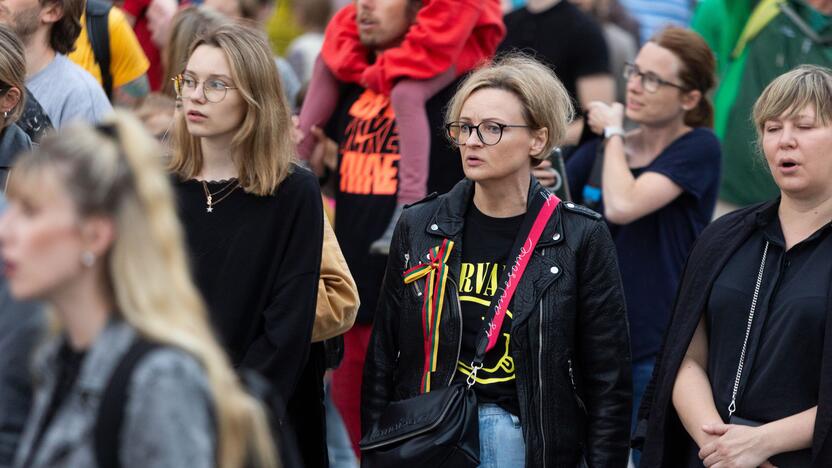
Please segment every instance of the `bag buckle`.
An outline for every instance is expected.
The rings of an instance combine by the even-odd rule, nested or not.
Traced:
[[[476,375],[479,369],[483,367],[481,363],[479,363],[472,361],[471,364],[472,369],[468,376],[466,381],[468,390],[476,383]]]

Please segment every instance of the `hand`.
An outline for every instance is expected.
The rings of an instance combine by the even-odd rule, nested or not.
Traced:
[[[553,187],[556,183],[558,179],[558,175],[552,167],[551,163],[548,159],[541,162],[532,169],[532,175],[539,181],[542,186],[549,188]]]
[[[594,101],[588,104],[587,109],[588,116],[587,121],[592,131],[597,134],[603,134],[605,127],[623,127],[624,113],[624,106],[620,103],[613,103],[610,105],[600,101]]]
[[[292,128],[290,132],[292,141],[296,146],[303,140],[304,134],[300,128],[299,122],[299,117],[296,115],[292,115],[291,118]]]
[[[765,434],[762,427],[754,427],[719,423],[703,425],[702,430],[707,434],[720,437],[718,439],[704,445],[698,455],[706,467],[723,468],[775,468],[767,459],[772,455],[766,446]]]
[[[151,33],[151,40],[161,49],[165,47],[169,41],[170,29],[173,17],[178,10],[178,4],[177,0],[152,0],[147,9],[146,16],[148,23],[148,28]]]
[[[338,147],[336,143],[325,135],[322,129],[318,128],[317,126],[313,126],[310,130],[311,134],[315,137],[316,143],[309,159],[309,165],[313,172],[320,177],[324,175],[325,169],[335,170],[337,166]]]

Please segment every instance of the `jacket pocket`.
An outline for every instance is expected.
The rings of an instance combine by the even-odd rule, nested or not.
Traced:
[[[576,403],[578,407],[583,413],[584,417],[588,414],[587,409],[582,398],[581,398],[576,381],[573,361],[570,357],[567,361],[568,370],[567,370]]]

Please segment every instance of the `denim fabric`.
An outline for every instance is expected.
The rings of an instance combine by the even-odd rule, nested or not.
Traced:
[[[655,356],[650,357],[637,360],[632,363],[633,387],[633,402],[631,426],[631,432],[635,432],[638,412],[644,392],[652,376],[653,369],[655,364]],[[632,462],[635,467],[639,466],[641,452],[635,449],[631,451]]]
[[[506,468],[523,467],[525,463],[525,445],[520,421],[518,417],[510,413],[496,404],[480,404],[478,409],[480,448],[480,468]]]
[[[349,436],[340,414],[332,401],[331,396],[332,387],[331,382],[326,385],[326,396],[325,400],[326,418],[326,424],[328,455],[330,468],[358,468],[358,463]]]

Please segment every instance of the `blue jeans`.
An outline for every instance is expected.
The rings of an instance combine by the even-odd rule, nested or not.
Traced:
[[[480,468],[508,468],[523,467],[525,463],[525,445],[521,426],[519,418],[495,404],[479,404],[478,412],[480,448]]]
[[[326,424],[328,456],[330,468],[357,468],[359,464],[354,452],[348,435],[342,419],[337,409],[331,399],[331,382],[327,382],[326,389],[325,405],[326,413]]]
[[[637,360],[632,362],[633,398],[633,402],[631,426],[631,433],[634,432],[638,421],[637,420],[638,412],[644,392],[652,376],[653,369],[655,364],[655,356],[651,356]],[[632,452],[632,460],[635,467],[639,467],[640,457],[640,451],[634,449]]]

